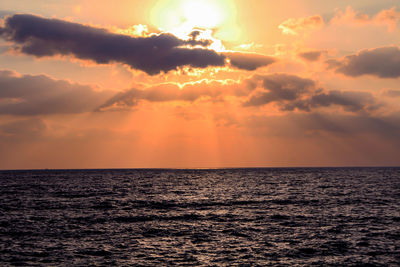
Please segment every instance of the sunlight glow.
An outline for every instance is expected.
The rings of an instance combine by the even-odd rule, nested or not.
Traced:
[[[171,33],[182,39],[188,39],[190,33],[194,30],[200,30],[201,34],[197,37],[200,39],[208,39],[213,41],[212,45],[208,48],[223,52],[224,48],[221,41],[216,39],[213,35],[214,31],[218,30],[224,25],[229,24],[230,16],[232,13],[233,5],[231,1],[227,0],[222,0],[218,1],[212,0],[184,0],[176,1],[171,0],[169,1],[163,1],[152,10],[152,23],[162,31]]]
[[[187,23],[193,27],[197,27],[210,29],[218,26],[222,23],[226,16],[224,13],[223,8],[219,5],[217,1],[205,0],[185,0],[182,5],[182,9],[183,15]]]

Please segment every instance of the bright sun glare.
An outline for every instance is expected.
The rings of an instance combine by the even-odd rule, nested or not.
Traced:
[[[210,29],[216,27],[222,23],[224,19],[224,13],[222,7],[218,5],[218,1],[206,0],[187,0],[182,3],[182,12],[185,19],[187,23],[193,27],[198,27]]]
[[[160,30],[170,32],[181,38],[187,38],[194,29],[210,30],[206,33],[211,35],[211,30],[219,27],[227,22],[231,6],[232,5],[229,0],[181,0],[168,0],[163,2],[160,1],[160,5],[154,8],[152,15],[152,21]],[[206,36],[198,36],[202,38]]]

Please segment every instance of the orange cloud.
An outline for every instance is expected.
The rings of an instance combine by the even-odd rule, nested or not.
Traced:
[[[339,10],[337,12],[330,22],[331,24],[362,25],[383,25],[387,27],[388,31],[392,31],[395,30],[400,20],[400,12],[396,11],[396,7],[390,8],[392,9],[387,9],[383,10],[374,16],[372,17],[366,14],[360,13],[355,11],[352,7],[348,6],[345,11]]]
[[[235,108],[256,107],[260,107],[271,105],[278,108],[278,112],[314,112],[321,109],[328,110],[337,110],[338,108],[342,111],[353,113],[374,113],[379,110],[384,106],[375,96],[368,92],[357,91],[349,90],[345,91],[335,90],[329,90],[319,86],[318,82],[311,79],[289,74],[281,73],[271,73],[273,74],[255,75],[241,81],[209,81],[205,80],[194,83],[187,83],[180,87],[177,83],[165,83],[152,86],[142,89],[133,88],[117,94],[112,97],[97,109],[98,111],[127,110],[138,107],[141,102],[159,103],[164,102],[181,102],[192,103],[199,101],[198,103],[214,103],[223,101],[235,104]]]
[[[193,102],[202,99],[206,99],[212,101],[222,100],[226,96],[237,96],[248,95],[251,90],[253,90],[256,85],[248,80],[241,82],[229,81],[213,81],[203,80],[198,82],[185,84],[181,87],[175,83],[164,83],[148,87],[145,89],[139,89],[133,88],[115,95],[98,108],[99,111],[129,109],[139,104],[139,102],[144,100],[150,102],[170,102],[174,101]]]
[[[75,114],[79,113],[90,112],[103,103],[112,95],[112,91],[98,91],[92,86],[76,84],[63,80],[56,80],[44,75],[21,75],[10,71],[0,70],[0,115],[10,115],[29,116],[40,115],[63,114]]]
[[[291,18],[281,23],[278,27],[285,34],[297,35],[302,32],[309,30],[316,29],[323,27],[325,23],[324,22],[323,18],[319,15],[314,15],[314,16],[299,18]]]

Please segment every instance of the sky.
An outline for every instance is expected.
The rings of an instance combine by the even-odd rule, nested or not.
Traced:
[[[99,0],[2,0],[0,4],[0,169],[133,168],[208,168],[231,167],[364,166],[400,166],[400,2],[396,0],[354,0],[350,1],[290,0],[121,0],[112,2]]]

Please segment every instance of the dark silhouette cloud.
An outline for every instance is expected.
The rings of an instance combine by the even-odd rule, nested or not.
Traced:
[[[325,51],[309,51],[307,52],[299,53],[299,57],[300,57],[305,60],[312,62],[313,61],[318,61],[321,57],[324,52]]]
[[[349,111],[355,112],[365,110],[374,110],[378,108],[380,104],[377,104],[375,99],[372,94],[367,92],[347,91],[338,91],[334,90],[324,93],[319,93],[312,96],[310,102],[310,106],[314,107],[318,107],[322,106],[325,107],[333,105],[338,105]]]
[[[400,48],[396,46],[388,46],[367,50],[363,50],[354,55],[350,55],[338,60],[331,60],[327,61],[329,67],[335,69],[336,72],[349,76],[356,77],[363,75],[372,75],[381,78],[396,78],[400,77]]]
[[[133,37],[109,32],[105,30],[55,19],[47,19],[31,15],[15,15],[6,19],[5,26],[0,33],[4,38],[17,44],[21,52],[39,57],[59,55],[72,55],[81,59],[89,59],[101,64],[115,62],[125,63],[135,69],[142,70],[150,74],[156,74],[162,71],[166,72],[176,69],[181,66],[187,66],[203,68],[210,66],[225,66],[225,56],[212,50],[200,48],[191,48],[185,47],[196,45],[205,46],[208,42],[192,40],[184,41],[170,34],[152,35],[148,37]]]
[[[299,77],[294,75],[282,74],[272,74],[265,76],[256,76],[252,79],[262,80],[262,90],[257,90],[244,104],[244,106],[262,106],[271,103],[277,103],[282,110],[287,111],[299,110],[309,112],[317,108],[323,107],[338,106],[349,112],[372,112],[382,106],[369,92],[326,90],[322,88],[318,88],[316,83],[312,80]]]
[[[267,56],[251,53],[250,53],[228,52],[230,53],[225,53],[225,54],[230,60],[231,65],[237,68],[252,71],[250,70],[255,70],[258,68],[270,65],[276,61],[274,58]]]
[[[259,91],[251,97],[244,105],[247,106],[259,106],[267,104],[272,102],[293,101],[299,99],[303,95],[311,90],[315,90],[315,82],[310,79],[305,79],[294,75],[282,74],[271,74],[271,75],[256,77],[256,79],[261,79],[263,83],[262,87],[266,90]]]
[[[36,115],[77,113],[88,112],[92,111],[111,96],[111,92],[97,92],[92,87],[76,84],[61,80],[55,80],[43,75],[25,75],[21,76],[9,71],[0,71],[0,114],[29,116]]]
[[[341,106],[344,110],[352,112],[369,112],[373,111],[377,109],[382,106],[376,100],[373,95],[367,92],[349,91],[340,91],[332,90],[327,92],[319,92],[314,94],[308,98],[299,100],[289,103],[285,104],[283,108],[285,110],[292,110],[296,109],[306,111],[310,111],[313,109],[320,107]]]
[[[185,66],[196,68],[205,68],[211,66],[225,66],[227,56],[231,58],[231,64],[236,67],[248,70],[253,70],[257,68],[275,62],[272,58],[259,55],[247,55],[235,53],[223,54],[207,48],[211,44],[210,40],[198,39],[199,31],[192,32],[189,40],[182,40],[171,34],[165,33],[152,35],[145,37],[134,37],[126,35],[112,33],[106,30],[56,19],[48,19],[36,16],[23,14],[19,14],[6,18],[4,27],[0,29],[0,35],[5,39],[16,44],[15,48],[24,53],[38,57],[60,55],[72,55],[79,59],[92,60],[100,64],[106,64],[114,62],[124,63],[135,69],[141,70],[152,75],[173,70]]]

